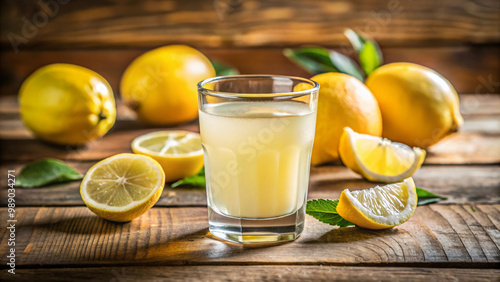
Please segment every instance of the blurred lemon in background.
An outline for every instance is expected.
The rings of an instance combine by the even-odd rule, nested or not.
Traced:
[[[158,48],[145,53],[134,60],[127,68],[121,80],[121,94],[126,104],[136,111],[139,119],[147,123],[157,125],[165,125],[186,122],[194,119],[198,116],[197,83],[207,78],[215,76],[215,72],[211,63],[202,53],[191,47],[182,45],[171,45]]]
[[[354,77],[346,74],[338,73],[323,73],[310,78],[320,84],[315,139],[312,154],[311,162],[315,165],[337,160],[339,159],[338,149],[340,140],[344,127],[349,127],[357,132],[376,136],[380,136],[382,132],[382,120],[380,111],[376,100],[368,88],[360,81]]]
[[[111,87],[105,79],[95,72],[80,66],[69,64],[51,64],[38,69],[23,82],[19,94],[20,111],[23,122],[37,137],[46,141],[64,145],[79,145],[98,138],[106,134],[113,125],[116,118],[115,103]]]
[[[391,140],[403,143],[409,146],[428,147],[436,143],[449,134],[456,131],[463,123],[463,119],[459,111],[459,102],[457,93],[451,84],[443,77],[431,69],[413,63],[393,63],[382,66],[374,71],[366,80],[366,84],[378,101],[383,119],[383,136]]]

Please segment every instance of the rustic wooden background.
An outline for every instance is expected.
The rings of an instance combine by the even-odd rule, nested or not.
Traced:
[[[356,228],[338,229],[320,223],[308,216],[304,234],[295,242],[272,247],[243,247],[217,241],[208,233],[204,190],[166,187],[161,198],[154,208],[138,219],[126,224],[115,224],[97,218],[84,205],[79,194],[79,183],[75,182],[38,189],[16,189],[18,228],[17,243],[19,278],[27,280],[46,279],[65,281],[76,279],[89,279],[115,281],[139,279],[277,279],[298,280],[303,279],[383,280],[408,279],[424,281],[435,280],[500,280],[500,94],[500,19],[500,0],[372,0],[310,1],[292,0],[266,1],[230,0],[138,1],[116,0],[21,0],[0,2],[0,205],[0,228],[6,230],[6,170],[11,169],[18,171],[28,162],[45,157],[59,157],[83,172],[98,160],[120,152],[130,152],[130,141],[138,135],[158,129],[137,122],[129,110],[118,100],[118,119],[114,128],[103,139],[77,149],[49,145],[35,139],[20,120],[16,95],[23,80],[40,66],[51,63],[73,63],[87,67],[103,75],[110,83],[119,99],[119,80],[125,68],[136,56],[155,47],[177,43],[187,44],[199,49],[209,57],[218,59],[237,67],[241,73],[259,73],[309,76],[306,72],[289,62],[281,53],[283,48],[313,45],[328,46],[353,57],[352,51],[342,33],[345,28],[357,29],[376,39],[382,47],[386,62],[407,61],[431,67],[449,79],[459,92],[465,123],[460,132],[430,148],[424,165],[414,176],[417,185],[448,197],[446,202],[418,208],[411,220],[400,227],[379,232]],[[373,186],[343,166],[331,165],[311,168],[309,198],[337,198],[343,189]],[[5,257],[7,234],[0,231],[0,257]],[[177,127],[195,131],[199,129],[196,121]],[[1,264],[0,280],[8,279],[6,265]]]
[[[243,73],[263,73],[307,76],[308,75],[281,55],[282,48],[309,45],[319,45],[334,48],[348,55],[352,53],[343,34],[344,28],[352,28],[365,33],[377,40],[382,47],[386,62],[409,61],[432,67],[452,81],[459,93],[489,93],[498,92],[500,77],[500,2],[496,0],[420,0],[362,0],[344,1],[316,0],[312,1],[292,0],[266,1],[242,0],[197,0],[175,1],[148,0],[140,1],[114,0],[103,1],[45,0],[22,0],[18,1],[2,1],[0,13],[1,28],[0,43],[0,94],[15,94],[24,78],[40,66],[56,62],[78,63],[103,75],[117,92],[119,80],[125,68],[136,56],[152,48],[175,43],[187,44],[200,49],[210,57],[219,59],[235,66]]]

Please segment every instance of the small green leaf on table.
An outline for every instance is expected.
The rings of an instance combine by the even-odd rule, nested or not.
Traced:
[[[358,65],[350,58],[338,52],[318,47],[309,47],[311,48],[293,49],[288,48],[283,50],[283,54],[292,61],[313,75],[328,72],[339,72],[351,75],[362,81],[364,80],[363,74]]]
[[[366,74],[367,76],[371,73],[376,69],[382,65],[383,61],[383,57],[380,48],[376,42],[365,37],[357,33],[351,29],[346,29],[344,34],[348,39],[356,52],[357,52],[361,66]]]
[[[205,173],[205,169],[203,168],[195,175],[193,175],[177,181],[170,186],[174,188],[181,186],[188,186],[201,188],[205,188],[206,186]]]
[[[324,223],[335,226],[345,227],[355,225],[344,219],[337,213],[336,208],[339,201],[340,200],[318,199],[316,200],[311,200],[307,202],[306,209],[306,213],[311,216]]]
[[[216,76],[220,76],[237,75],[239,74],[239,71],[235,68],[224,63],[222,63],[216,60],[211,60],[211,62],[215,70],[216,74]]]
[[[446,197],[434,194],[422,188],[416,187],[417,197],[418,195],[418,200],[417,205],[419,206],[437,202],[448,199]]]
[[[19,186],[29,188],[40,187],[54,183],[60,183],[70,181],[80,180],[84,177],[82,174],[72,167],[57,159],[43,159],[26,165],[19,174],[16,180],[16,186]]]

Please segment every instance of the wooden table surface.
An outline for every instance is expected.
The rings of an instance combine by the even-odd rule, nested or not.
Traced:
[[[307,215],[305,231],[299,239],[290,243],[268,246],[243,246],[218,240],[208,232],[207,210],[204,189],[166,187],[160,200],[149,212],[129,223],[117,224],[100,219],[87,209],[80,198],[78,182],[33,189],[16,188],[16,277],[27,280],[46,279],[66,281],[89,279],[115,281],[176,278],[197,280],[228,279],[270,279],[299,280],[305,279],[386,280],[402,279],[421,280],[499,280],[500,274],[500,95],[466,95],[460,95],[465,123],[461,131],[429,149],[425,164],[414,176],[417,186],[426,188],[430,191],[448,197],[446,201],[417,208],[416,213],[407,223],[389,230],[373,231],[353,227],[338,228],[323,224]],[[47,144],[34,139],[21,122],[15,96],[2,96],[0,100],[0,146],[1,150],[0,189],[2,207],[0,215],[0,257],[5,258],[7,254],[7,170],[14,169],[18,173],[25,163],[44,157],[55,157],[66,161],[83,173],[98,160],[117,153],[130,152],[130,141],[138,135],[155,130],[137,122],[127,108],[119,103],[117,124],[105,138],[78,149],[65,148]],[[355,189],[373,186],[341,165],[311,167],[309,198],[338,198],[341,191],[346,188]],[[198,131],[197,121],[176,128]],[[6,271],[7,265],[2,263],[1,279],[12,278]]]

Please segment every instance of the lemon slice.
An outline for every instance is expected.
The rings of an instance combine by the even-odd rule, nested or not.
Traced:
[[[151,208],[159,199],[163,190],[165,180],[163,171],[160,165],[154,160],[146,156],[134,154],[119,154],[103,160],[92,166],[86,174],[81,184],[80,193],[84,202],[90,210],[101,217],[112,221],[123,222],[129,221],[143,214]]]
[[[378,186],[364,190],[350,191],[346,188],[342,193],[337,207],[337,211],[341,217],[358,226],[370,229],[381,229],[390,228],[405,222],[412,216],[417,206],[417,196],[414,182],[410,177],[401,182],[382,186]]]
[[[134,139],[131,146],[134,153],[146,155],[156,160],[163,168],[165,175],[165,179],[168,183],[197,173],[202,169],[204,162],[203,151],[201,143],[200,134],[187,131],[158,131],[142,135]]]
[[[350,128],[346,127],[341,137],[339,149],[339,153],[342,160],[347,167],[361,175],[370,181],[391,183],[400,181],[413,175],[416,170],[422,165],[426,154],[425,150],[416,147],[412,148],[404,144],[391,141],[385,138],[356,133]]]

